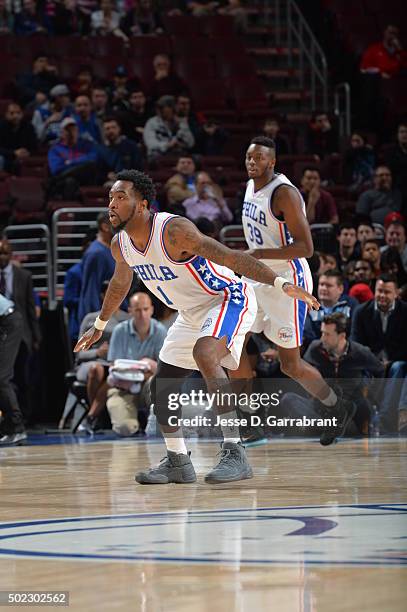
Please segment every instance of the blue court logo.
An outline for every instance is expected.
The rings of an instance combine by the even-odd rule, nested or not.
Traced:
[[[98,561],[187,563],[255,565],[295,565],[301,563],[309,565],[328,565],[403,566],[407,564],[406,532],[407,504],[363,505],[269,508],[204,511],[187,511],[73,518],[0,524],[0,556]]]

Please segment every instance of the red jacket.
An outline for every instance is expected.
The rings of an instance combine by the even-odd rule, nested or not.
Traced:
[[[393,76],[397,75],[401,68],[407,68],[407,52],[403,50],[397,51],[391,55],[382,42],[371,45],[367,48],[362,57],[360,68],[362,72],[379,72],[383,75],[384,73]]]

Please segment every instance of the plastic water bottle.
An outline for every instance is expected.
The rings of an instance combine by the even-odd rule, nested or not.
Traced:
[[[378,408],[375,404],[372,408],[369,427],[369,433],[370,437],[379,437],[380,435],[380,416]]]

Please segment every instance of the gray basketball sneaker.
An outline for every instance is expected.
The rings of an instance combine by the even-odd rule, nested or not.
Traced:
[[[219,463],[205,476],[205,482],[210,483],[222,483],[252,478],[253,474],[252,469],[249,465],[244,447],[241,443],[224,442],[221,447]]]
[[[191,483],[196,481],[196,476],[194,468],[190,458],[190,454],[179,454],[171,451],[167,451],[167,456],[163,458],[158,466],[150,469],[145,472],[140,472],[135,476],[135,480],[140,484],[161,484],[176,483],[180,484],[187,483]]]

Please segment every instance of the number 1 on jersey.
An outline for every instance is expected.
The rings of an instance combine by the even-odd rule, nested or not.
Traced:
[[[158,286],[156,287],[159,292],[162,296],[166,304],[171,305],[173,305],[173,303],[164,292],[161,288],[162,287]]]

